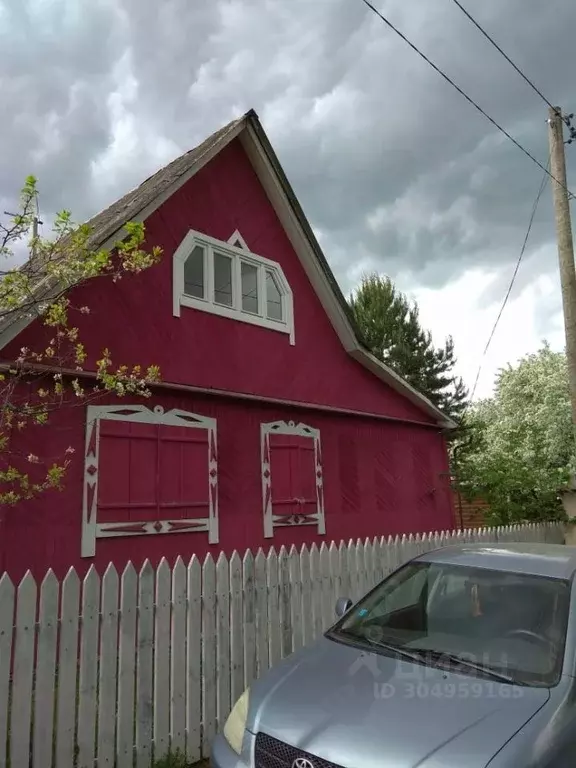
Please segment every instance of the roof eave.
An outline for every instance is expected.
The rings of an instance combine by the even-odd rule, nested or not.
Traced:
[[[253,163],[258,164],[257,150],[259,145],[276,177],[280,188],[284,195],[286,204],[292,211],[297,224],[314,256],[314,261],[321,268],[308,275],[314,285],[314,278],[325,281],[330,292],[320,291],[319,296],[346,351],[355,359],[393,389],[404,396],[428,415],[443,429],[450,430],[456,429],[458,425],[438,408],[391,369],[372,355],[365,344],[350,307],[337,283],[313,231],[284,172],[276,154],[255,112],[251,111],[247,116],[248,129],[242,136],[243,143]],[[268,193],[274,206],[277,190],[269,185]],[[292,228],[283,221],[289,235]],[[298,253],[298,243],[292,242]]]
[[[459,425],[447,416],[444,412],[439,409],[427,398],[419,392],[401,377],[359,344],[356,349],[350,352],[351,356],[397,392],[403,395],[410,401],[434,419],[441,428],[447,430],[455,430]]]

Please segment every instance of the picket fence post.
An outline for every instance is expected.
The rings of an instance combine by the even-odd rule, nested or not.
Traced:
[[[8,575],[4,574],[0,579],[0,768],[7,768],[7,745],[9,729],[9,712],[10,678],[12,651],[15,593],[14,586]]]
[[[170,750],[184,753],[186,745],[186,679],[183,673],[186,668],[186,650],[187,572],[182,558],[178,557],[172,572],[172,615],[170,645],[170,682],[171,686],[170,697]]]
[[[187,569],[187,620],[186,629],[187,637],[186,660],[186,730],[186,754],[191,763],[199,760],[202,754],[202,565],[195,554],[191,559]]]
[[[152,756],[153,720],[154,701],[153,696],[154,619],[154,600],[155,578],[154,570],[150,562],[146,561],[143,565],[139,574],[138,593],[137,650],[136,685],[136,768],[149,768]]]
[[[211,742],[216,732],[216,718],[217,714],[216,693],[216,684],[217,680],[216,671],[216,615],[215,611],[216,595],[216,570],[213,558],[210,553],[205,559],[202,570],[202,635],[201,639],[202,651],[201,655],[202,705],[202,755],[208,755]]]
[[[135,683],[136,661],[136,629],[138,597],[138,580],[135,568],[130,562],[124,570],[121,580],[119,647],[118,686],[118,714],[116,750],[118,768],[132,768],[134,756],[134,739]]]

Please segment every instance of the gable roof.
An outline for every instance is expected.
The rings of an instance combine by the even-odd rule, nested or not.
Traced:
[[[367,369],[434,419],[440,428],[453,429],[457,425],[427,399],[386,365],[375,358],[365,344],[350,307],[343,294],[273,149],[255,111],[251,110],[240,118],[232,121],[214,133],[199,145],[176,159],[148,178],[141,184],[87,222],[92,229],[89,241],[90,248],[111,248],[123,235],[123,226],[130,221],[143,221],[235,138],[239,138],[321,302],[346,351]],[[0,320],[0,350],[16,337],[34,318],[27,316]],[[41,279],[38,284],[39,291],[49,295],[55,286],[42,286]],[[28,261],[21,269],[30,269],[32,261]]]
[[[235,134],[234,129],[240,126],[245,118],[233,121],[214,133],[199,145],[177,158],[145,180],[135,189],[125,195],[106,209],[92,218],[88,223],[93,228],[92,235],[94,242],[94,247],[100,247],[109,237],[113,236],[117,239],[118,232],[127,221],[131,221],[144,209],[166,191],[171,189],[180,179],[199,164],[206,155],[228,143],[230,134]]]

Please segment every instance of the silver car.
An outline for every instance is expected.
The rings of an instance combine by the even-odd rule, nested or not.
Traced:
[[[259,679],[240,697],[213,746],[211,762],[215,768],[537,768],[574,768],[576,764],[576,591],[572,587],[576,566],[576,548],[549,544],[462,545],[422,554],[394,572],[355,605],[341,598],[336,605],[339,619],[320,640],[285,659]]]

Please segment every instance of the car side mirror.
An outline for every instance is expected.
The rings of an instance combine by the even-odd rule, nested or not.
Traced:
[[[353,604],[351,599],[344,597],[339,597],[336,603],[335,612],[337,617],[340,618],[351,608]]]

